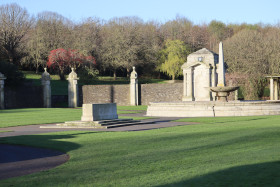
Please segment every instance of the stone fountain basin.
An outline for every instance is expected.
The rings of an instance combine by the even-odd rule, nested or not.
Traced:
[[[240,87],[238,86],[231,86],[221,87],[217,86],[219,87],[212,87],[208,88],[211,90],[209,91],[216,92],[231,92],[236,90]]]

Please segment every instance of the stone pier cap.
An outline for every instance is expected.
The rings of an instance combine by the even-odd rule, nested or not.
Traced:
[[[118,119],[116,103],[108,103],[98,104],[94,104],[90,103],[92,104],[83,104],[83,112],[82,116],[81,121],[94,121],[107,120]]]

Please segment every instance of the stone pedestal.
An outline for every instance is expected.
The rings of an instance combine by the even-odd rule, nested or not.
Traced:
[[[133,67],[133,71],[131,72],[130,81],[130,104],[134,106],[136,106],[139,104],[138,97],[139,99],[138,86],[138,78],[136,70],[135,72],[135,67]]]
[[[69,75],[67,81],[68,79],[68,106],[69,108],[73,108],[78,107],[78,82],[79,78],[78,78],[76,73],[74,72],[74,68],[71,68],[72,72]]]
[[[4,109],[5,108],[4,97],[4,81],[6,78],[1,72],[0,74],[0,109]]]
[[[51,81],[50,75],[47,71],[47,68],[44,68],[45,71],[44,72],[42,75],[41,82],[43,89],[43,103],[45,108],[51,108],[51,90],[50,79]]]
[[[107,120],[118,119],[116,103],[106,103],[104,104],[83,104],[83,113],[81,119],[81,121],[94,121]]]

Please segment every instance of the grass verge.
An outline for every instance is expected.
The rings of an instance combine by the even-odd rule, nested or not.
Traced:
[[[55,149],[68,153],[71,157],[68,162],[54,169],[20,177],[0,181],[0,186],[123,186],[240,186],[280,186],[280,161],[279,157],[280,153],[279,143],[280,139],[280,116],[264,116],[262,117],[238,117],[220,118],[215,122],[205,118],[194,118],[201,124],[195,125],[181,126],[147,131],[129,132],[88,132],[84,131],[51,133],[47,134],[1,138],[0,143],[20,144]]]
[[[70,121],[80,120],[81,118],[82,112],[82,108],[74,108],[76,109],[68,108],[27,108],[23,109],[12,109],[0,110],[0,128],[6,127],[17,126],[27,125],[40,124],[57,123],[61,122]],[[118,105],[117,112],[119,115],[124,114],[134,114],[142,112],[139,110],[134,110],[137,109],[141,109],[145,108],[145,106],[133,107],[127,106],[119,107]],[[139,119],[138,120],[142,118],[131,116],[130,118],[137,119]],[[148,118],[144,117],[142,119],[146,119]],[[120,109],[126,109],[125,111]]]

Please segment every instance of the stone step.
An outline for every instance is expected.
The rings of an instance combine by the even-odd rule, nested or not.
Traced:
[[[132,123],[121,123],[117,124],[107,125],[101,126],[104,127],[109,128],[113,128],[127,126],[139,125],[148,124],[152,124],[156,122],[145,122],[137,121],[139,122],[135,121],[130,122]]]
[[[124,123],[134,120],[130,118],[128,119],[120,119],[106,120],[95,121],[95,123],[99,124],[103,124],[118,123]]]
[[[137,125],[146,124],[151,124],[155,122],[144,122],[131,119],[114,119],[116,120],[111,120],[93,121],[87,121],[89,122],[81,121],[70,121],[63,123],[58,124],[54,126],[45,126],[47,127],[42,126],[41,128],[98,128],[103,129],[120,127],[125,126]]]
[[[116,124],[120,124],[133,123],[137,123],[141,121],[134,120],[130,119],[132,120],[119,121],[105,122],[97,123],[100,124],[102,126],[107,126]]]

